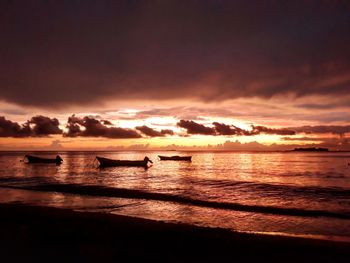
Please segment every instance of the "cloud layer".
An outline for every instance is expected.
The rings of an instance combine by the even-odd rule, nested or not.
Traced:
[[[299,96],[316,94],[336,97],[348,93],[350,84],[350,33],[349,4],[345,1],[189,1],[77,1],[65,0],[52,2],[30,1],[1,1],[0,6],[1,27],[0,32],[3,40],[0,44],[0,99],[23,105],[32,105],[40,107],[61,107],[67,105],[99,104],[109,100],[154,100],[199,99],[205,101],[217,101],[241,97],[260,97],[267,98],[282,94],[292,94]]]
[[[28,121],[21,125],[16,122],[10,121],[12,120],[7,120],[4,116],[0,116],[0,137],[15,137],[19,138],[24,137],[43,137],[56,134],[62,134],[62,130],[59,127],[59,121],[55,118],[51,118],[39,115],[33,117]]]
[[[136,138],[141,138],[141,135],[132,129],[128,129],[116,127],[111,127],[111,122],[104,120],[101,121],[91,117],[87,116],[81,118],[74,116],[69,117],[66,128],[69,130],[63,136],[70,137],[101,137],[117,139]]]
[[[185,120],[181,120],[176,124],[180,127],[185,129],[188,134],[196,134],[218,136],[224,135],[229,136],[229,135],[244,136],[250,136],[262,134],[279,135],[295,135],[297,127],[293,129],[291,128],[279,128],[281,129],[274,128],[270,128],[263,126],[257,126],[251,125],[252,129],[248,130],[242,129],[233,125],[228,125],[223,123],[213,122],[213,127],[209,127],[192,121]],[[299,127],[301,132],[306,132],[303,131],[303,127]],[[332,133],[333,129],[329,128],[329,133]],[[317,133],[318,129],[313,129]],[[344,126],[344,130],[346,130],[346,126]],[[309,127],[311,129],[313,128]],[[338,129],[340,128],[336,127]]]
[[[145,135],[151,137],[165,137],[167,135],[174,135],[174,132],[172,130],[168,129],[163,129],[160,131],[158,131],[149,127],[145,125],[141,126],[139,126],[135,127],[135,129],[141,132]]]
[[[32,137],[46,137],[53,135],[61,134],[66,137],[98,137],[114,139],[130,139],[172,136],[190,136],[195,135],[218,136],[255,136],[263,134],[271,135],[290,136],[301,134],[312,134],[316,135],[323,134],[328,134],[339,135],[339,138],[346,139],[345,136],[350,133],[350,125],[338,126],[305,126],[295,127],[275,128],[251,125],[251,129],[243,129],[236,126],[217,122],[213,122],[210,127],[191,120],[180,120],[176,125],[181,128],[185,132],[176,133],[171,129],[164,129],[158,130],[145,125],[132,128],[127,128],[115,127],[111,121],[104,119],[99,119],[91,116],[79,117],[73,115],[68,118],[65,132],[61,129],[58,119],[37,115],[22,124],[7,119],[3,116],[0,116],[0,137],[13,137],[17,138]],[[305,140],[306,136],[302,139],[295,137],[283,137],[282,140]],[[318,140],[314,137],[312,140]]]
[[[322,125],[318,126],[306,126],[290,128],[292,129],[299,133],[314,134],[331,133],[341,135],[350,132],[350,125],[339,126],[329,125],[330,126],[325,125]]]

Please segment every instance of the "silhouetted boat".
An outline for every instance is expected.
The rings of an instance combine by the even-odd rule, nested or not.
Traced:
[[[143,167],[147,168],[148,166],[148,162],[153,163],[148,157],[145,157],[144,160],[115,160],[97,156],[96,158],[99,162],[100,163],[100,167],[107,167],[124,166]]]
[[[25,155],[25,159],[27,159],[27,163],[54,163],[58,165],[62,163],[63,161],[63,159],[58,155],[57,154],[56,158],[45,158],[29,155]]]
[[[184,161],[191,161],[192,156],[163,156],[159,155],[157,156],[161,159],[159,160],[169,160]]]

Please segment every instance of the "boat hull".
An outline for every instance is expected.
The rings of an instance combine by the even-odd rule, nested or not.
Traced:
[[[148,161],[144,160],[139,161],[123,160],[115,160],[102,157],[96,157],[100,164],[99,166],[102,167],[116,167],[120,166],[131,167],[143,167],[147,168],[148,166]]]
[[[167,160],[182,161],[191,161],[192,156],[158,156],[160,160]]]
[[[28,163],[43,163],[48,164],[53,163],[57,165],[61,164],[62,162],[62,160],[58,159],[54,158],[56,159],[43,158],[29,155],[26,155],[25,158],[27,159]]]

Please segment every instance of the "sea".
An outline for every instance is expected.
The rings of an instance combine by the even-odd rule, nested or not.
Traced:
[[[78,211],[108,213],[175,223],[183,223],[200,226],[228,229],[239,232],[273,235],[294,236],[350,242],[350,153],[344,152],[181,152],[171,151],[77,152],[0,152],[0,203],[13,203],[25,205],[34,205],[70,209]],[[154,162],[148,169],[140,167],[121,167],[99,168],[96,156],[117,159],[140,160],[147,156]],[[24,160],[25,154],[54,158],[58,153],[64,161],[61,165],[49,164],[27,164]],[[192,161],[160,161],[157,155],[192,155]]]

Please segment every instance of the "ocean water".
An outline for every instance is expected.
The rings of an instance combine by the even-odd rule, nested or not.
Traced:
[[[305,236],[313,238],[343,240],[350,242],[350,153],[328,152],[285,152],[263,153],[223,152],[151,152],[36,152],[31,154],[50,158],[59,153],[64,160],[61,165],[47,164],[27,164],[23,162],[24,152],[0,152],[0,202],[7,203],[12,202],[66,208],[81,211],[96,211],[171,222],[178,222],[204,226],[225,228],[237,231],[278,235]],[[116,159],[143,159],[146,155],[155,163],[147,169],[136,167],[125,167],[99,168],[95,155]],[[159,161],[157,155],[192,155],[192,162],[178,161]]]

